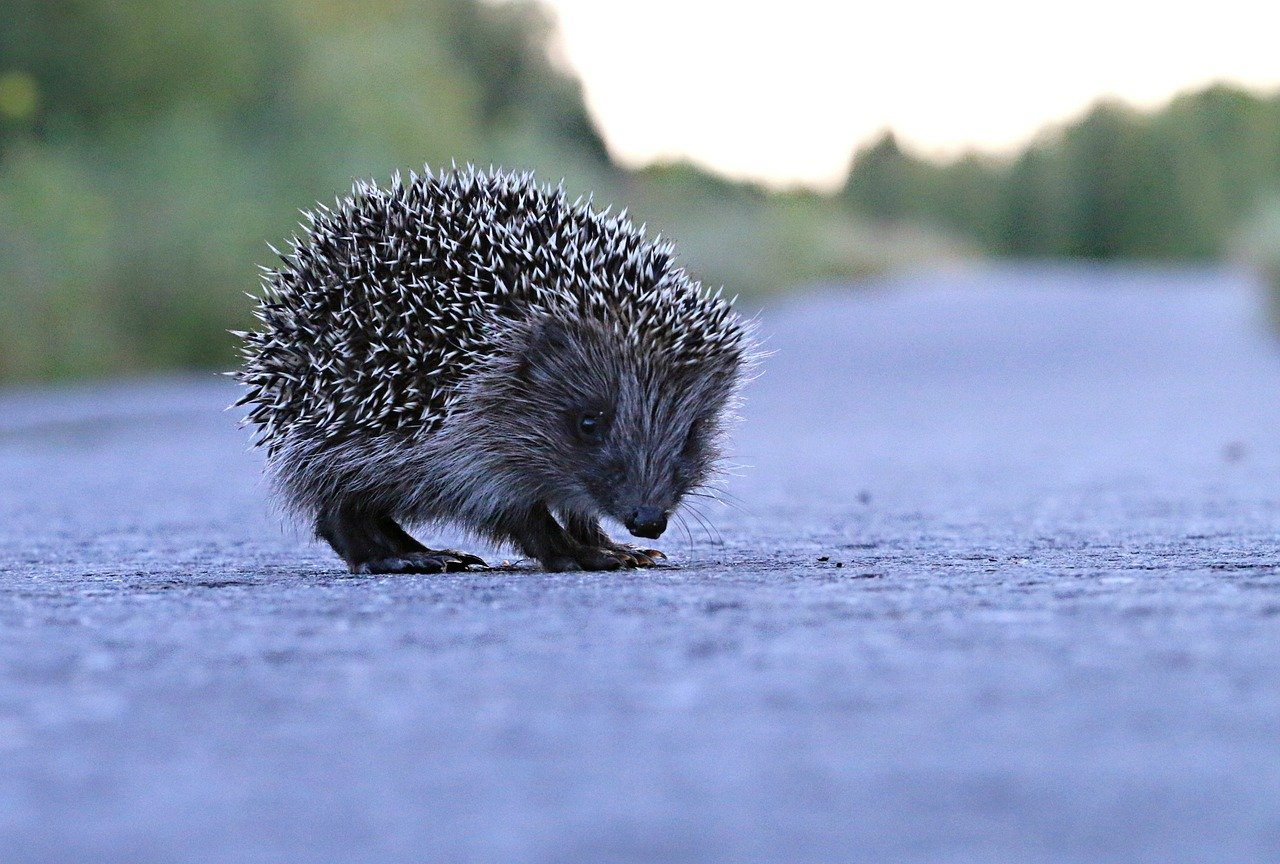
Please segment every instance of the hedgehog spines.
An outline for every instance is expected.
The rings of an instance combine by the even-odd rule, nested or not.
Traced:
[[[437,429],[447,416],[459,381],[493,348],[490,341],[503,324],[536,314],[594,320],[610,328],[628,350],[668,354],[673,366],[689,366],[722,355],[734,362],[742,356],[745,333],[721,291],[706,291],[675,264],[674,246],[659,235],[651,240],[621,212],[592,211],[590,197],[567,204],[564,186],[537,185],[531,173],[484,172],[468,167],[393,175],[388,189],[359,179],[348,196],[303,212],[302,236],[291,236],[287,252],[271,247],[280,264],[262,268],[262,292],[255,314],[263,327],[244,337],[246,365],[239,377],[249,388],[242,401],[270,451],[284,438],[298,435],[330,440],[349,434],[419,434]]]

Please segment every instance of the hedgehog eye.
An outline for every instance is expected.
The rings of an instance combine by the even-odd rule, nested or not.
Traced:
[[[605,424],[603,416],[596,411],[579,415],[576,426],[577,435],[583,442],[597,444],[603,442],[605,431]]]

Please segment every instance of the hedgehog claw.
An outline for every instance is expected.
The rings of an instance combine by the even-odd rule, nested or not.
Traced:
[[[488,567],[487,563],[479,557],[468,553],[461,552],[454,550],[446,550],[437,554],[440,554],[452,556],[464,566],[471,566]]]
[[[471,566],[487,566],[483,560],[473,555],[446,550],[434,551],[428,550],[421,552],[414,552],[402,556],[383,558],[362,562],[352,568],[354,573],[363,574],[407,573],[428,574],[465,571]]]
[[[441,560],[444,564],[445,572],[454,572],[465,571],[472,566],[484,567],[488,566],[484,560],[474,555],[453,550],[442,550],[437,552],[416,553],[413,557],[423,556],[430,559],[432,558]]]
[[[642,549],[621,544],[617,544],[614,548],[616,552],[634,562],[633,566],[644,568],[657,567],[659,560],[664,560],[667,556],[659,550],[653,549]]]

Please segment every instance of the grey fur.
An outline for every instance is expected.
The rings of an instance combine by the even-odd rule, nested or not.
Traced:
[[[567,204],[563,190],[536,185],[531,176],[469,168],[394,180],[388,189],[358,182],[350,197],[306,215],[308,224],[275,269],[265,270],[256,332],[243,333],[245,365],[236,375],[248,389],[242,399],[280,491],[293,512],[309,517],[354,571],[436,571],[479,561],[471,556],[424,549],[397,526],[449,521],[496,542],[512,544],[550,569],[605,569],[651,563],[651,555],[611,542],[598,525],[602,514],[625,522],[639,512],[668,514],[712,473],[719,455],[719,438],[751,354],[750,330],[718,292],[710,294],[675,264],[671,244],[649,239],[624,216],[593,211],[589,203]]]

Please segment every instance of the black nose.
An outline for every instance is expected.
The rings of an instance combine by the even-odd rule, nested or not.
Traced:
[[[624,524],[633,535],[646,538],[656,539],[665,531],[667,524],[666,515],[660,508],[645,506],[635,509],[626,520]]]

